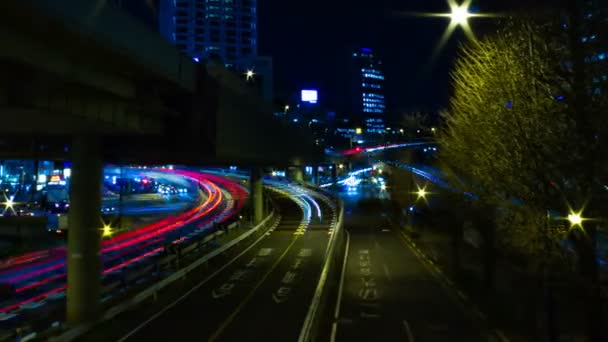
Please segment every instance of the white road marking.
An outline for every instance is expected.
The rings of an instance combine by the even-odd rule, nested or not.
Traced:
[[[312,249],[308,248],[304,248],[303,250],[302,248],[298,254],[298,257],[308,257],[312,255]]]
[[[344,282],[346,271],[349,249],[350,245],[350,236],[349,232],[345,228],[346,238],[345,252],[344,255],[343,262],[338,291],[336,305],[335,304],[334,320],[330,337],[330,342],[335,342],[336,337],[337,333],[337,320],[339,319],[343,290]]]
[[[211,274],[193,287],[181,296],[157,312],[149,318],[140,324],[117,341],[118,342],[123,342],[135,334],[157,318],[185,299],[191,294],[197,290],[219,274],[221,272],[232,264],[254,247],[266,237],[263,234],[258,240],[254,241],[251,245],[246,248],[240,253],[220,268]]]
[[[258,253],[258,256],[266,256],[270,255],[273,249],[274,248],[261,248]]]
[[[409,325],[406,320],[403,320],[403,325],[405,329],[407,337],[408,337],[408,342],[414,342],[414,338]]]

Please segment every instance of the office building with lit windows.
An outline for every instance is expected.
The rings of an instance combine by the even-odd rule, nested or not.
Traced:
[[[384,88],[385,82],[382,61],[371,49],[365,48],[355,50],[352,54],[351,65],[351,104],[350,109],[356,121],[362,124],[366,133],[385,133],[385,117],[386,109],[385,105]]]
[[[588,66],[588,71],[592,74],[593,91],[594,95],[599,95],[608,90],[608,47],[606,34],[608,34],[608,6],[603,2],[595,0],[588,0],[581,3],[582,8],[583,18],[582,27],[580,31],[582,35],[581,38],[586,55],[585,60]]]
[[[160,0],[159,9],[159,24],[161,34],[196,61],[214,59],[221,61],[228,68],[238,70],[246,70],[255,65],[257,54],[257,25],[256,0]]]

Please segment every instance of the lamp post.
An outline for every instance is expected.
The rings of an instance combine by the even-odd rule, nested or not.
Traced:
[[[450,19],[450,23],[444,32],[432,56],[432,60],[436,59],[440,52],[454,32],[459,28],[461,28],[469,39],[474,40],[476,39],[475,35],[469,23],[470,19],[474,18],[493,17],[498,17],[498,14],[484,13],[473,13],[469,11],[472,1],[473,0],[465,0],[460,3],[455,0],[446,0],[450,8],[450,12],[446,13],[406,13],[404,15],[420,17],[437,17]]]

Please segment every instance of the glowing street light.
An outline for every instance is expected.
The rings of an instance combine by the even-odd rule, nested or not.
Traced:
[[[428,203],[427,198],[427,196],[431,194],[432,193],[426,190],[426,186],[422,187],[421,187],[417,185],[417,190],[413,192],[411,192],[417,196],[417,197],[415,201],[416,202],[421,199]]]
[[[426,198],[427,193],[425,189],[424,188],[420,188],[419,190],[418,188],[417,194],[418,198]]]
[[[5,207],[2,213],[4,215],[8,209],[9,210],[12,211],[13,214],[15,214],[15,212],[14,207],[16,203],[14,201],[14,196],[6,196],[6,194],[3,194],[5,198],[5,201],[1,203],[5,206]]]
[[[567,218],[570,223],[571,227],[582,227],[582,223],[585,219],[582,216],[582,211],[577,212],[571,211]]]
[[[497,17],[500,15],[485,13],[472,13],[470,10],[472,0],[463,0],[461,4],[456,0],[446,0],[450,8],[450,13],[404,13],[408,15],[420,17],[441,17],[450,19],[450,23],[443,34],[432,58],[434,60],[438,55],[456,29],[460,27],[465,33],[468,38],[475,41],[475,36],[470,26],[469,21],[471,18],[484,17]]]
[[[473,15],[469,12],[468,5],[466,4],[458,5],[454,4],[450,4],[451,8],[450,18],[455,25],[461,26],[468,25],[468,19]]]
[[[111,226],[111,225],[104,223],[102,229],[102,237],[109,237],[114,234],[114,230]]]
[[[247,81],[252,80],[255,75],[255,74],[254,70],[250,69],[251,70],[247,70],[245,74],[246,78]]]
[[[355,129],[355,133],[359,135],[362,134],[362,128],[359,128],[359,127]]]

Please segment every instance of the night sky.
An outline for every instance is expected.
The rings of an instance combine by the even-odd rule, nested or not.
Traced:
[[[346,95],[343,82],[347,69],[347,63],[352,47],[368,47],[377,51],[383,58],[385,66],[388,110],[393,116],[403,111],[420,110],[437,110],[447,105],[450,89],[449,74],[459,43],[465,40],[463,33],[458,30],[434,63],[430,59],[436,45],[449,22],[448,18],[422,18],[399,15],[400,12],[450,12],[446,0],[310,0],[304,1],[258,0],[259,53],[263,55],[270,55],[274,58],[275,78],[277,91],[296,91],[303,87],[318,87],[320,99],[327,106],[339,110]],[[473,7],[482,11],[506,10],[503,6],[512,6],[514,1],[486,0],[476,0]],[[487,18],[485,23],[472,23],[474,30],[491,31]]]

